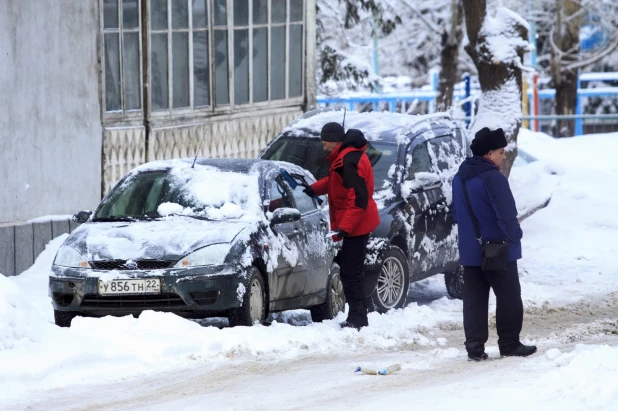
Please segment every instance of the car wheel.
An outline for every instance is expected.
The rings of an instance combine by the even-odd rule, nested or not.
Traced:
[[[450,296],[455,299],[463,299],[464,287],[463,270],[463,266],[459,265],[457,269],[446,273],[444,273],[445,283],[447,291]]]
[[[311,316],[313,322],[321,322],[325,320],[330,320],[335,318],[339,313],[344,311],[345,305],[345,295],[344,293],[340,275],[340,269],[337,264],[333,264],[331,268],[327,288],[326,299],[324,303],[310,308]]]
[[[400,248],[392,245],[383,254],[383,262],[378,275],[377,285],[372,296],[373,302],[378,312],[384,313],[391,309],[403,308],[406,304],[410,281],[409,272],[409,268],[406,256]]]
[[[62,311],[54,310],[54,316],[55,324],[60,327],[70,327],[72,319],[76,317],[77,313],[76,312],[66,311]]]
[[[228,316],[230,326],[251,326],[257,323],[261,324],[265,321],[266,313],[266,295],[263,277],[260,272],[256,267],[251,267],[250,276],[241,307],[237,308],[231,310]]]

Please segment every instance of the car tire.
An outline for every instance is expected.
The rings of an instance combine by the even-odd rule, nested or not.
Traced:
[[[66,311],[62,311],[54,310],[54,316],[55,324],[60,327],[70,327],[71,325],[72,319],[76,317],[77,313],[76,312]]]
[[[450,297],[454,299],[463,299],[464,289],[463,266],[459,265],[458,268],[452,271],[445,273],[444,274],[445,283],[447,291]]]
[[[398,246],[390,245],[382,255],[382,264],[380,270],[377,274],[377,285],[372,295],[372,299],[376,309],[380,313],[384,313],[392,309],[397,309],[405,307],[407,299],[410,282],[409,267],[405,254]]]
[[[266,309],[267,302],[265,285],[262,274],[258,268],[252,267],[250,271],[250,276],[241,306],[230,311],[228,317],[230,326],[252,326],[257,323],[262,324],[266,318]]]
[[[321,322],[325,320],[333,320],[339,313],[344,311],[346,302],[340,275],[340,268],[335,262],[331,267],[326,289],[326,299],[324,303],[316,306],[310,307],[311,318],[314,323]]]

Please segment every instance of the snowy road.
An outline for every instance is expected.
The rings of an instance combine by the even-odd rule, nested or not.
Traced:
[[[468,363],[463,345],[462,301],[447,299],[442,274],[412,285],[411,302],[405,309],[370,315],[368,327],[359,332],[336,325],[346,317],[313,325],[305,311],[283,313],[271,326],[224,328],[205,326],[166,313],[145,312],[138,318],[76,318],[70,330],[54,326],[47,289],[47,275],[54,256],[64,237],[52,241],[31,269],[14,278],[0,277],[0,410],[71,410],[334,409],[520,409],[618,410],[618,203],[618,162],[618,134],[557,140],[522,129],[520,145],[542,161],[514,169],[510,181],[520,205],[534,204],[550,190],[553,194],[549,205],[522,223],[524,255],[519,267],[525,313],[522,341],[538,345],[540,352],[527,359],[499,359],[494,325],[495,299],[490,299],[490,340],[486,350],[492,360],[482,363]],[[400,362],[403,370],[391,376],[354,375],[356,366],[383,367]]]
[[[12,404],[18,408],[33,410],[61,409],[66,410],[203,410],[209,404],[217,404],[213,409],[368,409],[375,409],[386,402],[391,407],[426,409],[473,409],[481,394],[483,407],[498,407],[502,409],[586,409],[589,399],[575,403],[572,398],[561,398],[559,390],[548,390],[538,384],[549,380],[556,369],[555,355],[561,356],[555,350],[562,352],[586,350],[576,344],[607,345],[614,356],[608,359],[615,367],[618,356],[618,294],[614,293],[585,300],[572,306],[548,310],[527,310],[523,335],[539,345],[541,353],[529,359],[500,359],[497,353],[495,330],[490,338],[490,361],[483,363],[465,362],[465,352],[461,350],[462,332],[458,327],[426,330],[431,338],[444,338],[449,342],[439,348],[423,346],[387,352],[317,355],[308,355],[289,360],[267,360],[259,361],[233,360],[224,365],[201,364],[173,371],[105,385],[73,387],[33,394],[28,401]],[[401,363],[403,370],[391,376],[379,377],[352,374],[357,365],[386,365]],[[504,390],[519,393],[515,402],[504,405]],[[594,369],[596,364],[587,364]]]

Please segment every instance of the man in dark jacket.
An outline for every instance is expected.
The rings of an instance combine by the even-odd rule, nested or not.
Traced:
[[[518,222],[516,205],[507,179],[500,171],[500,167],[505,158],[506,139],[502,129],[491,130],[484,127],[476,134],[471,146],[473,157],[467,158],[461,166],[453,181],[453,201],[455,218],[458,225],[460,261],[464,268],[464,325],[466,340],[465,344],[469,359],[478,361],[488,358],[483,348],[488,338],[488,309],[489,291],[491,287],[496,295],[496,321],[501,356],[527,356],[536,352],[536,347],[523,345],[519,339],[523,321],[523,307],[517,265],[517,260],[521,258],[521,245],[522,231]],[[508,271],[491,271],[481,269],[483,256],[481,243],[477,237],[463,189],[465,184],[472,211],[478,221],[482,242],[508,242]]]
[[[379,225],[379,216],[376,203],[373,199],[374,185],[373,169],[366,153],[367,141],[360,130],[352,129],[345,133],[342,125],[335,123],[328,123],[322,128],[321,139],[325,150],[330,153],[326,159],[331,162],[328,176],[318,181],[304,191],[311,196],[328,194],[331,222],[331,230],[338,233],[333,237],[334,242],[344,239],[339,257],[339,262],[344,293],[349,306],[348,320],[341,325],[344,327],[360,328],[368,325],[367,308],[375,285],[373,280],[366,281],[363,268],[369,234]]]

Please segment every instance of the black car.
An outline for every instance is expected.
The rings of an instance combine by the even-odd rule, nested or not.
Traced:
[[[83,224],[68,237],[57,253],[49,280],[49,291],[55,312],[56,325],[69,326],[74,316],[138,315],[145,310],[167,311],[189,318],[227,316],[231,325],[249,325],[264,321],[270,312],[302,308],[310,309],[313,321],[331,319],[344,309],[344,298],[337,265],[333,263],[336,251],[330,238],[328,214],[298,188],[294,191],[282,176],[282,170],[302,182],[313,183],[313,176],[294,164],[260,160],[198,159],[194,166],[191,160],[178,160],[149,163],[135,169],[122,179],[93,212],[79,212],[75,218]]]
[[[365,113],[347,112],[344,125],[346,129],[355,128],[362,130],[369,141],[366,152],[373,166],[375,179],[375,199],[379,208],[381,225],[370,235],[366,271],[378,272],[379,282],[372,299],[380,312],[405,306],[409,284],[439,273],[444,273],[448,293],[455,298],[463,298],[463,273],[459,263],[456,227],[451,206],[451,181],[459,166],[470,151],[465,130],[445,115],[421,116],[387,113]],[[259,154],[259,158],[291,162],[309,170],[317,180],[328,175],[329,166],[319,138],[321,127],[328,122],[344,122],[344,111],[318,110],[306,114],[285,129]]]

